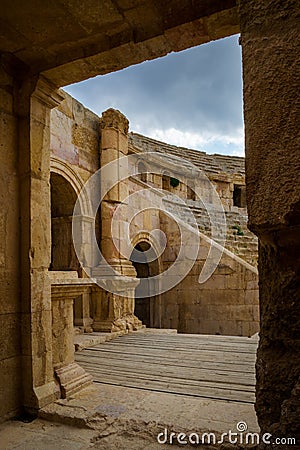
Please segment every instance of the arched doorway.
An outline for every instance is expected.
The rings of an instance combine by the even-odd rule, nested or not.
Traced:
[[[150,279],[160,273],[159,264],[155,251],[148,241],[141,241],[135,246],[130,258],[137,272],[137,278],[144,279],[149,279],[149,281],[144,280],[143,287],[140,285],[137,286],[135,296],[135,309],[134,313],[143,323],[146,327],[157,328],[161,328],[160,296],[154,294],[157,292],[158,282]]]
[[[74,206],[77,198],[76,193],[70,183],[62,176],[56,173],[51,173],[50,181],[51,189],[51,236],[52,240],[51,253],[51,261],[50,270],[60,271],[79,270],[79,263],[74,249],[72,235],[72,218]]]

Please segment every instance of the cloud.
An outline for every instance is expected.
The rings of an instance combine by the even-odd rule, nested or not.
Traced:
[[[244,144],[244,132],[242,128],[237,130],[235,134],[230,135],[216,134],[212,134],[208,132],[202,134],[179,130],[174,128],[170,128],[166,129],[149,129],[149,136],[160,141],[169,143],[170,144],[182,147],[201,150],[210,153],[215,153],[232,154],[238,156],[244,156],[243,148]],[[135,131],[141,132],[139,129]]]
[[[243,152],[243,125],[242,102],[241,57],[237,36],[235,36],[176,53],[172,53],[164,57],[127,68],[121,71],[98,77],[67,87],[66,90],[86,106],[98,114],[110,107],[118,109],[128,117],[131,130],[156,138],[172,143],[169,139],[174,139],[188,147],[216,153],[233,152]]]

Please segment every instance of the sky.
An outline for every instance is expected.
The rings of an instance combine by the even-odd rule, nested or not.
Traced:
[[[142,63],[110,74],[98,76],[85,81],[68,86],[63,89],[101,117],[102,112],[111,107],[120,110],[129,119],[130,130],[167,143],[212,153],[244,156],[244,141],[241,62],[241,48],[238,44],[238,35],[212,42],[177,53],[172,53],[164,57]]]

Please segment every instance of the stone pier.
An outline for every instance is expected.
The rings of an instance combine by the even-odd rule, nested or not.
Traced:
[[[74,361],[74,346],[73,307],[74,299],[81,295],[88,295],[93,283],[89,279],[67,278],[68,273],[65,272],[66,277],[61,276],[62,272],[59,273],[59,277],[56,276],[57,272],[49,272],[51,283],[52,315],[52,346],[53,350],[52,359],[53,367],[58,385],[59,389],[58,396],[64,398],[68,398],[76,392],[92,383],[92,377],[81,367]]]
[[[300,163],[299,140],[299,102],[295,93],[299,91],[299,72],[296,68],[299,63],[299,3],[291,1],[279,2],[239,0],[239,4],[243,58],[244,106],[246,144],[246,164],[247,202],[249,218],[249,227],[259,238],[259,272],[261,333],[256,365],[257,375],[256,408],[261,431],[284,436],[288,435],[300,438],[299,416],[300,412],[299,384],[300,370],[299,346],[300,304],[300,265],[299,261],[300,245],[300,204],[299,173]]]

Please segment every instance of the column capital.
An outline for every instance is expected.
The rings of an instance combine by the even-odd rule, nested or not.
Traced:
[[[100,125],[101,129],[111,128],[116,129],[116,130],[121,132],[126,135],[128,134],[129,124],[129,122],[127,118],[119,111],[112,108],[108,109],[102,113],[102,117],[100,119]]]

